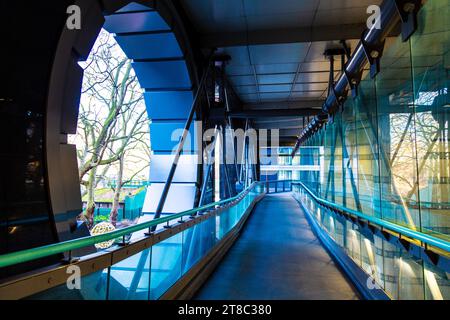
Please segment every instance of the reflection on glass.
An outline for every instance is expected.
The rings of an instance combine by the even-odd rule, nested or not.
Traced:
[[[111,300],[148,300],[149,296],[149,289],[150,281],[149,277],[150,273],[150,263],[151,249],[147,249],[117,263],[110,268],[109,289],[109,293],[108,298]]]
[[[152,247],[151,264],[150,295],[150,299],[158,299],[165,292],[181,277],[182,271],[182,257],[183,233],[179,233],[157,244]]]
[[[320,174],[302,173],[301,180],[320,197],[351,209],[450,241],[450,23],[450,2],[446,0],[431,0],[425,2],[418,15],[418,29],[408,41],[402,42],[401,37],[387,39],[381,62],[381,72],[372,80],[367,71],[363,71],[363,79],[359,85],[357,97],[347,99],[342,109],[320,130],[305,142],[306,147],[323,147],[323,157],[306,153],[300,154],[300,161],[320,162]],[[378,237],[365,234],[363,230],[349,222],[343,225],[343,239],[336,235],[338,219],[329,220],[333,214],[323,210],[311,210],[322,226],[368,274],[372,274],[378,283],[395,299],[440,299],[448,296],[449,281],[447,273],[426,266],[426,262],[415,260],[402,250]],[[297,189],[305,207],[311,209],[310,199]]]
[[[412,70],[414,82],[415,129],[416,133],[418,172],[419,179],[415,186],[420,198],[421,223],[423,232],[431,233],[436,236],[449,239],[450,213],[450,132],[449,124],[450,118],[450,78],[449,74],[450,42],[450,27],[448,16],[450,12],[450,2],[443,0],[430,1],[420,10],[419,23],[422,27],[414,34],[411,41]]]

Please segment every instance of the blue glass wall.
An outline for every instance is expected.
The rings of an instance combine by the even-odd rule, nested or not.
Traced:
[[[381,63],[381,71],[373,80],[366,74],[359,86],[359,95],[355,98],[349,97],[340,112],[325,127],[306,142],[305,146],[324,146],[323,171],[319,177],[311,175],[302,177],[303,182],[321,197],[349,208],[449,241],[450,237],[450,64],[450,2],[443,0],[432,0],[425,3],[418,15],[418,29],[408,41],[402,42],[400,37],[387,40]],[[322,211],[302,195],[301,199],[311,210],[321,225],[368,274],[374,274],[375,281],[394,299],[449,299],[450,285],[447,273],[412,257],[407,252],[376,236],[367,234],[355,224],[335,216],[334,212]]]
[[[355,98],[348,98],[342,110],[320,131],[307,142],[306,146],[324,146],[324,163],[323,178],[307,174],[301,178],[323,198],[380,218],[449,240],[450,226],[450,149],[449,144],[450,96],[448,92],[450,85],[449,69],[450,65],[450,27],[446,17],[450,10],[450,4],[444,0],[434,0],[426,3],[419,13],[419,28],[408,42],[402,42],[400,37],[387,42],[381,63],[382,69],[375,79],[365,76],[359,87],[359,95]],[[309,162],[310,155],[306,153],[304,160]]]

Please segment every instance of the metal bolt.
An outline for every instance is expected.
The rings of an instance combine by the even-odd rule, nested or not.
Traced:
[[[373,58],[377,58],[379,56],[379,52],[376,50],[372,50],[370,54],[371,57]]]

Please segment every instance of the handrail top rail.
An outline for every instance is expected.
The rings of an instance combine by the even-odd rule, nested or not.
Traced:
[[[368,221],[381,227],[394,232],[401,234],[410,238],[415,239],[432,246],[439,248],[448,252],[450,252],[450,242],[418,231],[413,230],[409,228],[375,217],[367,215],[363,213],[343,206],[329,201],[321,198],[316,195],[307,187],[300,181],[296,181],[291,183],[299,185],[312,196],[314,200],[326,206],[342,211],[347,212],[360,218]]]
[[[84,237],[51,244],[0,255],[0,268],[11,266],[16,264],[38,259],[60,253],[82,248],[102,242],[108,241],[142,230],[186,216],[190,216],[202,211],[218,206],[226,204],[236,200],[245,195],[256,186],[262,183],[255,180],[252,184],[235,196],[181,212],[134,225],[98,235]]]

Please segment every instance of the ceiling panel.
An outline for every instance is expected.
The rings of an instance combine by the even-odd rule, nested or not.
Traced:
[[[258,75],[258,82],[260,85],[263,84],[285,84],[292,83],[294,79],[295,75],[295,73],[290,73],[292,74],[278,74],[262,75]]]
[[[211,18],[207,18],[200,21],[196,26],[196,30],[200,33],[204,34],[209,33],[237,32],[241,32],[246,30],[246,21],[245,17],[239,17],[235,18],[223,19],[219,20]]]
[[[379,4],[383,1],[381,0],[321,0],[318,9],[321,10],[341,9],[348,8],[362,7],[366,8],[370,5],[376,4],[375,5]]]
[[[253,72],[253,67],[249,65],[227,65],[226,67],[226,71],[227,75],[253,75],[254,71]]]
[[[248,30],[251,31],[261,30],[276,29],[286,29],[295,28],[306,27],[310,26],[313,22],[314,16],[314,11],[310,11],[306,12],[301,12],[286,14],[275,14],[252,16],[247,17]]]
[[[298,67],[298,63],[290,63],[284,64],[280,63],[278,64],[273,64],[255,65],[256,73],[259,74],[265,74],[270,73],[268,74],[281,73],[294,73],[297,71]]]
[[[300,42],[312,39],[301,40],[275,36],[275,41],[264,41],[266,35],[270,29],[273,38],[276,33],[302,32],[307,35],[315,26],[325,26],[332,31],[344,24],[354,24],[353,28],[364,24],[368,16],[366,9],[368,5],[381,3],[383,0],[278,0],[274,1],[264,0],[180,0],[194,26],[203,38],[223,37],[226,41],[222,45],[231,47],[219,48],[217,52],[229,54],[231,59],[226,68],[226,72],[236,92],[244,102],[260,103],[266,101],[287,101],[323,99],[326,95],[330,64],[324,53],[325,49],[341,47],[339,35],[332,41]],[[340,58],[336,57],[334,66],[336,79],[341,68]],[[358,40],[346,40],[352,50],[356,45]],[[323,35],[317,34],[315,38],[330,39]],[[249,35],[261,35],[253,38]],[[273,43],[269,44],[254,44],[256,43]]]
[[[256,93],[257,91],[257,87],[253,85],[248,85],[250,86],[235,86],[234,88],[236,92],[236,93],[241,94],[247,94]]]
[[[322,71],[329,72],[330,67],[329,63],[330,62],[325,60],[322,62],[317,61],[315,62],[308,62],[302,63],[301,70],[301,72],[313,72]]]
[[[328,83],[329,77],[329,71],[325,71],[321,72],[301,72],[298,74],[296,82],[298,83],[313,82],[317,83],[318,82],[324,82]],[[335,72],[335,75],[338,75],[338,72]]]
[[[335,25],[350,24],[355,24],[365,22],[369,15],[366,12],[367,6],[363,7],[357,7],[333,9],[318,10],[316,14],[314,19],[313,26]]]
[[[231,61],[230,59],[229,66],[239,65],[238,66],[246,65],[250,65],[250,61],[247,46],[236,46],[234,47],[229,47],[218,50],[218,53],[222,53],[227,54],[231,56]]]
[[[258,100],[258,95],[256,94],[241,94],[240,97],[242,101],[248,103],[257,102]]]
[[[235,86],[250,85],[256,85],[255,79],[256,78],[252,75],[248,76],[232,76],[228,77],[229,81]]]
[[[264,92],[289,92],[292,88],[292,84],[283,84],[281,85],[260,85],[259,88],[259,92],[263,93]]]
[[[212,1],[208,0],[183,0],[183,5],[187,14],[194,23],[195,29],[200,33],[231,32],[237,32],[246,30],[246,21],[241,0],[216,0]]]
[[[243,0],[244,4],[244,11],[247,16],[256,15],[284,14],[296,12],[314,11],[318,7],[320,0],[279,0],[275,1],[253,0]]]
[[[253,64],[262,64],[285,63],[297,63],[304,60],[305,56],[306,56],[309,44],[307,43],[290,43],[288,44],[255,45],[249,46],[251,60]]]
[[[274,93],[260,93],[260,96],[261,100],[269,101],[274,100],[284,100],[288,98],[290,93],[288,92],[283,92],[279,93],[278,92]]]
[[[324,91],[328,86],[328,84],[326,83],[305,83],[301,84],[295,84],[294,87],[293,91],[313,91],[317,90]]]
[[[298,99],[313,98],[321,98],[323,94],[323,92],[317,91],[310,91],[308,92],[292,92],[291,96],[290,97],[294,99]]]

